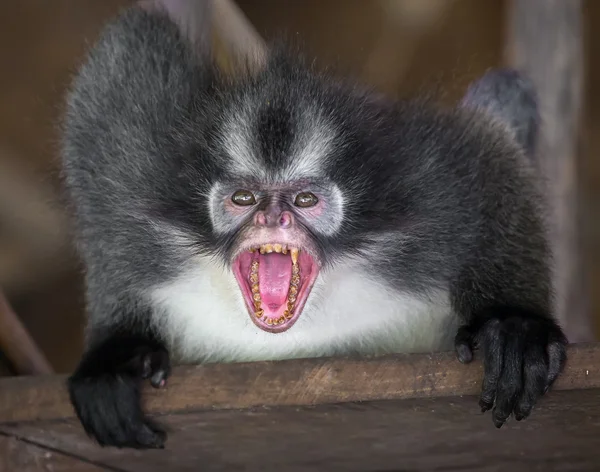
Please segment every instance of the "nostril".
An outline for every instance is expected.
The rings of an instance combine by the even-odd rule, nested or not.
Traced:
[[[280,219],[279,222],[281,227],[286,228],[290,227],[292,225],[293,221],[293,217],[291,213],[287,211],[285,211],[280,215]]]
[[[265,226],[267,223],[266,215],[262,212],[258,212],[255,217],[255,224],[262,226]]]

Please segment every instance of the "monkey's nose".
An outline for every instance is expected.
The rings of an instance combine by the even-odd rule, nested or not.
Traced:
[[[275,212],[264,211],[260,211],[256,213],[254,220],[255,224],[259,226],[280,227],[284,229],[289,228],[293,226],[294,220],[293,214],[288,211],[282,211],[281,213]]]

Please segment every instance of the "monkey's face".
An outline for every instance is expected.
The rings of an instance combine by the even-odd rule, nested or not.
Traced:
[[[268,332],[277,333],[290,329],[299,318],[310,296],[312,288],[319,275],[323,262],[321,238],[335,231],[336,222],[341,219],[341,196],[337,187],[330,183],[316,183],[304,180],[283,184],[271,184],[247,182],[225,187],[219,184],[214,187],[211,196],[211,215],[215,229],[226,232],[230,249],[227,258],[240,289],[250,317],[258,327]]]

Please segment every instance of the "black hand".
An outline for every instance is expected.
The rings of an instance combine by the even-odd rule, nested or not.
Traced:
[[[71,401],[86,432],[102,446],[126,447],[143,449],[164,447],[167,434],[159,427],[144,416],[141,408],[139,387],[142,379],[150,378],[151,384],[157,388],[163,387],[170,372],[169,355],[162,345],[146,338],[131,336],[121,336],[110,338],[87,353],[74,374],[69,378],[68,385]]]
[[[490,309],[476,317],[472,322],[460,328],[455,339],[455,347],[459,362],[466,363],[472,361],[474,348],[480,348],[483,354],[484,374],[480,404],[483,412],[493,408],[492,418],[495,425],[500,428],[512,413],[518,421],[527,417],[538,399],[549,389],[560,373],[566,360],[566,338],[559,327],[553,320],[520,310],[506,308]]]

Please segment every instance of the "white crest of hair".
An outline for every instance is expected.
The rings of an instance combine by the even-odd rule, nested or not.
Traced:
[[[331,124],[326,121],[319,110],[313,109],[304,114],[300,125],[296,131],[297,136],[292,145],[291,152],[291,158],[288,165],[280,172],[279,179],[283,181],[291,181],[304,178],[319,177],[323,176],[323,164],[330,156],[333,151],[333,144],[337,133]]]
[[[258,155],[257,136],[253,135],[251,124],[253,117],[249,103],[244,101],[244,105],[232,111],[224,127],[223,133],[222,144],[229,159],[226,164],[230,172],[240,176],[250,176],[264,181],[275,180],[281,182],[288,182],[304,178],[319,177],[323,175],[323,164],[333,150],[333,144],[337,133],[332,124],[327,121],[319,110],[315,108],[303,111],[300,121],[294,132],[295,138],[291,145],[291,154],[288,165],[284,167],[274,176],[270,175],[262,164],[261,156]]]
[[[257,155],[257,151],[255,145],[256,141],[253,137],[251,127],[252,114],[249,102],[244,102],[243,105],[239,105],[229,112],[229,118],[225,123],[222,133],[222,138],[221,142],[229,159],[226,165],[230,171],[238,175],[254,176],[260,179],[267,177]]]
[[[403,352],[426,352],[451,348],[452,340],[446,333],[452,333],[456,319],[451,310],[448,292],[444,290],[433,291],[426,295],[395,291],[363,271],[363,262],[350,258],[331,269],[322,271],[297,322],[286,332],[274,334],[261,330],[251,321],[235,278],[229,269],[204,256],[197,256],[180,277],[153,288],[148,294],[155,308],[154,320],[163,334],[175,360],[184,363],[213,362],[239,362],[353,354],[370,355]]]

